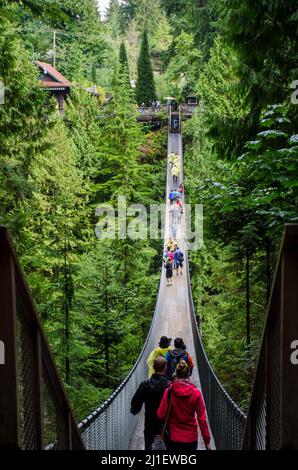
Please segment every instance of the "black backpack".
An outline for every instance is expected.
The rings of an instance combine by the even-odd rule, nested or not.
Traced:
[[[179,262],[183,262],[184,260],[184,256],[182,252],[180,252],[179,255]]]
[[[174,358],[171,354],[171,351],[169,351],[170,361],[168,361],[167,374],[168,377],[171,381],[173,378],[173,374],[175,373],[176,367],[177,365],[180,361],[185,355],[186,354],[185,351],[181,351],[178,356],[174,356]]]

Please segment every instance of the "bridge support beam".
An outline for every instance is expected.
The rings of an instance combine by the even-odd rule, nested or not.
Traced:
[[[0,338],[2,346],[2,357],[0,363],[0,424],[0,447],[8,449],[20,448],[19,421],[18,405],[17,372],[17,360],[16,353],[17,349],[16,338],[16,310],[15,283],[14,266],[12,258],[8,249],[4,246],[6,242],[1,231],[0,238],[1,249],[0,262]]]
[[[281,385],[281,419],[280,448],[289,448],[298,449],[297,412],[298,414],[298,353],[294,352],[298,350],[298,286],[297,282],[298,278],[298,249],[297,238],[298,232],[297,227],[289,226],[287,231],[288,237],[281,268],[282,269],[281,284]]]

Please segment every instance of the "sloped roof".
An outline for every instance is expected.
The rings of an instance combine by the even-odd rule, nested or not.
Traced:
[[[54,80],[42,80],[42,85],[49,88],[58,86],[69,88],[71,87],[72,83],[68,80],[50,64],[44,62],[38,61],[36,61],[36,63],[41,70],[46,72],[49,77],[53,79]]]

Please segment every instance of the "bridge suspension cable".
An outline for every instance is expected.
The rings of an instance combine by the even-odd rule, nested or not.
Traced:
[[[197,364],[196,371],[193,378],[196,384],[202,388],[208,414],[209,421],[214,438],[215,448],[226,449],[240,449],[245,425],[245,416],[225,391],[212,370],[205,353],[198,328],[192,298],[190,278],[187,261],[186,278],[179,280],[177,287],[177,298],[173,293],[169,296],[164,283],[163,271],[161,277],[156,305],[151,327],[142,351],[135,365],[127,377],[105,403],[82,421],[79,426],[86,449],[111,450],[140,449],[142,438],[135,435],[139,432],[142,436],[142,418],[135,417],[130,412],[130,405],[132,397],[140,383],[147,379],[148,371],[146,361],[151,351],[155,348],[161,334],[181,336],[186,339],[186,343]],[[168,141],[168,156],[172,153],[179,155],[180,161],[180,182],[183,182],[183,166],[182,137],[180,132],[180,126],[174,128],[174,133],[169,132]],[[185,221],[180,232],[179,246],[187,253],[187,244],[185,238]],[[170,216],[169,207],[166,211],[165,232],[165,239],[171,236]],[[166,194],[168,194],[173,184],[168,160],[167,165],[167,183]],[[178,319],[174,315],[174,309],[178,310]],[[171,115],[168,121],[172,124]],[[199,441],[199,446],[204,447]]]
[[[174,282],[176,295],[169,294],[172,290],[165,287],[165,276],[161,276],[155,311],[149,332],[140,356],[129,374],[106,402],[77,425],[40,321],[14,249],[6,228],[0,226],[0,379],[1,389],[0,412],[1,419],[0,434],[0,447],[9,449],[77,449],[120,450],[142,448],[138,434],[142,428],[142,416],[138,418],[130,413],[131,399],[139,384],[147,378],[148,371],[146,361],[161,335],[183,337],[196,364],[192,377],[193,382],[202,389],[213,438],[213,446],[219,449],[278,449],[287,448],[298,449],[297,417],[298,401],[297,361],[298,353],[298,323],[297,319],[298,303],[298,224],[286,224],[276,267],[247,417],[231,399],[214,373],[205,352],[193,303],[188,263],[184,216],[178,235],[180,247],[184,250],[186,263],[186,275],[178,276]],[[183,181],[183,158],[181,132],[169,133],[168,142],[168,155],[174,153],[180,157],[180,180],[176,184]],[[172,235],[170,209],[166,208],[165,239]],[[168,161],[167,168],[167,195],[173,184]],[[197,445],[202,449],[202,442]],[[180,130],[175,124],[173,128]]]

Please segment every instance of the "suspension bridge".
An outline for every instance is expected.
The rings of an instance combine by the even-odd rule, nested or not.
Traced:
[[[177,241],[185,255],[186,264],[183,276],[174,277],[174,286],[165,286],[165,276],[162,270],[156,305],[149,333],[138,360],[126,378],[105,403],[79,423],[75,421],[71,407],[66,394],[11,240],[5,228],[0,228],[0,382],[1,390],[0,413],[0,447],[8,449],[56,449],[143,450],[143,427],[144,415],[134,416],[129,412],[131,399],[141,381],[146,380],[148,372],[146,361],[150,353],[156,346],[161,335],[183,338],[196,364],[192,379],[203,392],[214,449],[267,449],[298,448],[297,412],[298,398],[297,361],[293,360],[293,349],[298,345],[298,224],[286,225],[280,248],[264,329],[248,413],[244,414],[233,401],[215,375],[205,353],[193,302],[188,264],[185,211],[178,229]],[[179,155],[181,171],[178,184],[183,181],[183,157],[181,132],[172,133],[170,125],[168,139],[168,155],[172,152]],[[170,238],[172,224],[170,208],[167,204],[165,215],[165,239]],[[173,186],[168,161],[166,195]],[[199,438],[198,449],[204,449],[203,442]]]

